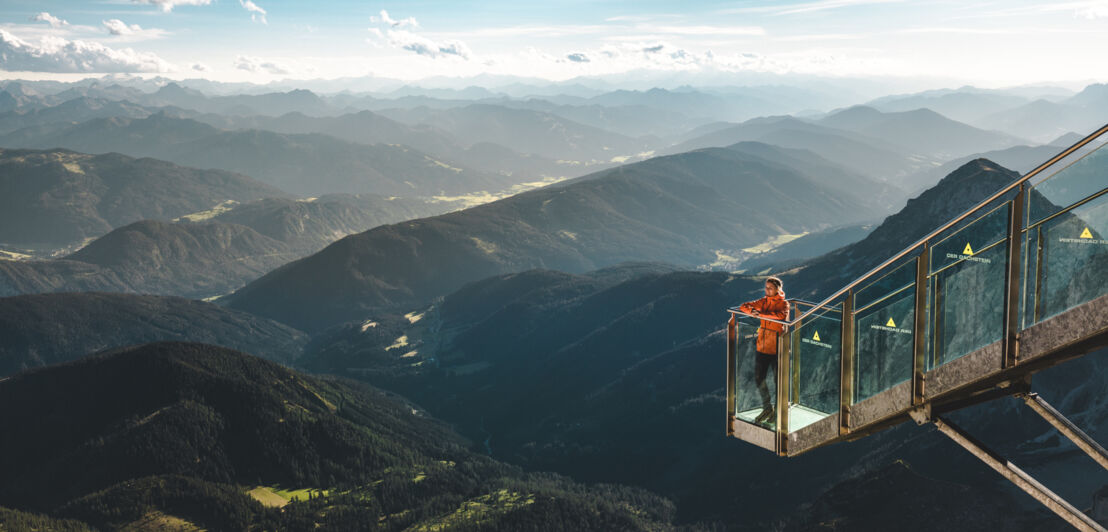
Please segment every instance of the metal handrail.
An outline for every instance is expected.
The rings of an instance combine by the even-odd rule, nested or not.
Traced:
[[[791,321],[782,323],[790,326],[800,321],[847,292],[870,277],[909,254],[939,234],[955,225],[999,198],[1021,186],[1034,176],[1072,154],[1108,131],[1108,123],[1099,129],[1053,157],[1028,173],[955,218],[936,229],[844,287],[840,289],[811,309],[799,315]]]
[[[777,319],[758,316],[739,310],[739,307],[730,307],[726,310],[731,313],[751,317],[757,319],[773,322],[788,326],[795,324],[795,320],[793,321],[777,320]],[[815,307],[818,307],[818,303],[813,302],[798,298],[791,298],[786,299],[786,303],[803,304]]]
[[[794,322],[785,321],[761,316],[758,316],[739,310],[738,307],[732,307],[727,310],[733,314],[737,314],[751,317],[757,319],[768,321],[788,326]]]

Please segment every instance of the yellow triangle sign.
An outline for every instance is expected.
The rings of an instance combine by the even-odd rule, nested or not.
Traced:
[[[813,340],[818,341],[820,341],[820,338],[817,330],[814,334],[813,339]]]
[[[896,327],[896,325],[893,319],[891,318],[890,318],[887,323],[886,326],[889,327]]]
[[[1085,239],[1091,239],[1093,238],[1091,233],[1088,227],[1085,227],[1084,231],[1081,233],[1080,238]]]
[[[964,256],[965,255],[973,255],[973,251],[970,244],[968,243],[967,243],[963,251]]]

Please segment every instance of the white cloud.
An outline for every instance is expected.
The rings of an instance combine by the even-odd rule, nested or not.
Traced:
[[[633,27],[636,31],[678,35],[704,36],[709,35],[750,36],[763,36],[767,33],[764,28],[756,26],[710,26],[704,25],[688,26],[668,25],[660,26],[654,25],[640,24]]]
[[[291,73],[290,68],[285,65],[278,62],[263,60],[265,59],[250,56],[240,55],[236,57],[234,64],[236,69],[257,73],[264,73],[276,75],[287,75]]]
[[[156,39],[165,36],[167,32],[161,29],[145,29],[137,24],[128,24],[118,19],[111,19],[102,21],[102,27],[108,31],[111,35],[118,37],[117,41],[135,41],[149,39]]]
[[[202,63],[195,63],[190,66],[191,70],[199,72],[207,72],[211,70],[206,64]]]
[[[573,25],[551,26],[521,25],[516,26],[485,28],[470,30],[453,34],[464,36],[468,38],[505,38],[525,36],[533,38],[538,37],[561,37],[575,35],[606,34],[612,30],[612,25]]]
[[[240,4],[249,12],[251,13],[251,19],[255,21],[259,20],[264,24],[268,24],[266,17],[267,11],[260,7],[251,0],[240,0]]]
[[[567,59],[572,62],[582,63],[586,63],[591,62],[589,58],[586,54],[582,53],[571,53],[566,56],[566,60]]]
[[[375,46],[381,46],[378,42],[383,42],[392,47],[409,51],[429,58],[454,57],[469,60],[472,56],[472,51],[462,40],[448,39],[437,41],[401,28],[408,27],[419,27],[418,22],[412,17],[401,20],[396,20],[390,17],[386,11],[382,10],[379,17],[371,17],[371,21],[387,24],[385,31],[372,27],[367,30],[376,38],[368,41]]]
[[[21,39],[0,28],[0,70],[64,73],[92,72],[102,73],[168,72],[174,70],[173,66],[153,53],[138,52],[130,48],[114,49],[95,42],[76,40],[70,41],[62,38],[49,36],[42,38],[38,46]]]
[[[110,19],[102,21],[102,25],[113,35],[130,35],[142,30],[140,26],[136,24],[130,26],[118,19]]]
[[[132,2],[142,4],[154,5],[158,7],[164,12],[171,12],[176,6],[204,6],[212,4],[212,0],[132,0]]]
[[[410,17],[399,20],[392,19],[385,9],[380,11],[380,16],[371,16],[370,18],[371,22],[382,22],[394,28],[402,28],[408,26],[415,27],[419,27],[419,24],[414,17]]]
[[[70,24],[66,21],[54,16],[47,12],[41,12],[29,18],[30,22],[31,21],[48,23],[52,28],[61,28]]]
[[[1099,0],[1084,3],[1084,4],[1075,6],[1075,17],[1093,20],[1103,18],[1108,18],[1108,1]]]
[[[785,4],[762,6],[723,9],[718,13],[727,14],[756,14],[761,13],[773,15],[784,15],[805,13],[835,9],[877,4],[900,3],[906,0],[821,0],[817,1],[798,4]]]
[[[469,60],[472,54],[467,45],[460,41],[454,40],[447,40],[438,42],[405,30],[388,30],[385,35],[392,46],[413,52],[420,55],[435,58],[447,56],[454,56]]]

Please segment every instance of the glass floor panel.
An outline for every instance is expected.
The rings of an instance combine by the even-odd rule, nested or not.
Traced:
[[[801,405],[790,405],[789,416],[791,432],[801,429],[826,417],[831,414],[824,413]],[[775,422],[770,422],[759,424],[753,422],[762,411],[762,407],[758,407],[737,413],[735,418],[743,421],[768,428],[774,427]]]

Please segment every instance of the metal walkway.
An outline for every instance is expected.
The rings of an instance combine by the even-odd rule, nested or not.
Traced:
[[[727,434],[787,457],[835,442],[854,440],[910,420],[934,425],[1079,529],[1105,530],[941,417],[943,413],[1004,396],[1019,395],[1064,434],[1108,468],[1108,454],[1029,390],[1032,374],[1108,345],[1108,148],[1108,124],[960,216],[948,222],[818,304],[790,299],[790,320],[778,321],[787,327],[779,338],[776,371],[766,382],[776,407],[768,422],[754,423],[764,407],[754,376],[754,341],[759,321],[732,307],[727,329]]]

